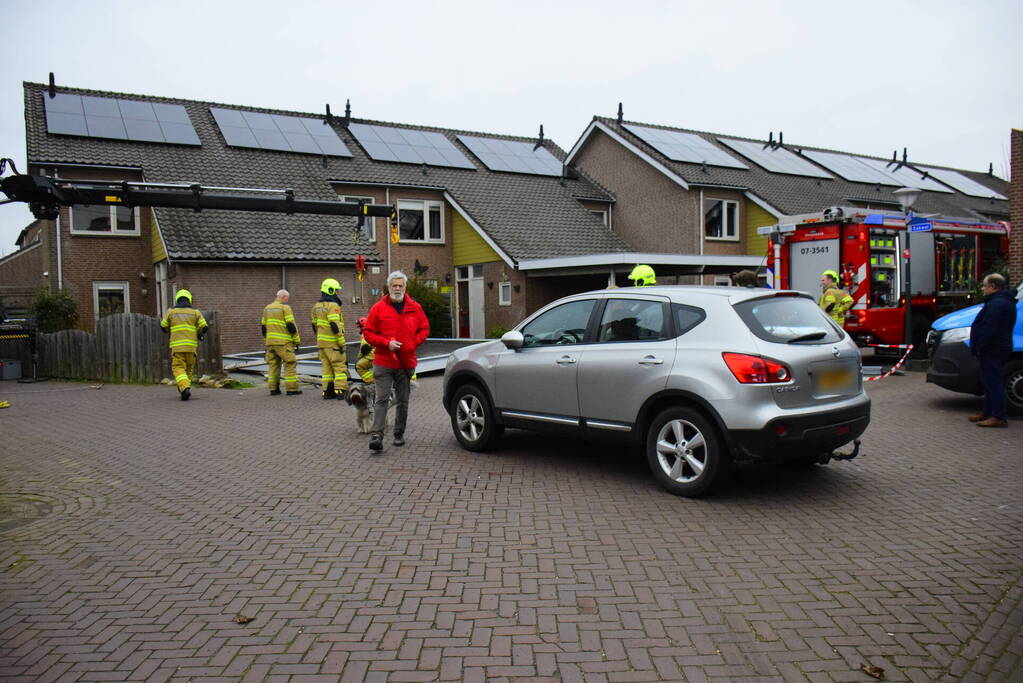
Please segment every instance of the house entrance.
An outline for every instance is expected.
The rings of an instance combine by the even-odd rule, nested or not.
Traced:
[[[483,265],[472,265],[456,267],[457,305],[458,337],[463,338],[483,339],[484,335],[484,288]]]

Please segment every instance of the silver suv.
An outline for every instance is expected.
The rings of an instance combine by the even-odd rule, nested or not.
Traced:
[[[737,463],[793,460],[824,463],[838,455],[832,451],[859,438],[869,422],[870,402],[862,387],[860,353],[851,339],[805,293],[734,287],[657,286],[593,291],[566,297],[543,307],[498,340],[461,348],[449,356],[444,379],[444,401],[456,438],[466,450],[481,451],[494,447],[505,427],[557,431],[586,436],[620,436],[642,445],[654,476],[665,489],[682,496],[701,496]]]

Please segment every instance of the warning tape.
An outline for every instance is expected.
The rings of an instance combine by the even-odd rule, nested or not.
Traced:
[[[30,335],[24,334],[18,334],[14,335],[0,335],[0,340],[28,339]]]
[[[874,381],[888,377],[898,370],[903,364],[915,346],[911,344],[887,345],[889,344],[869,344],[867,345],[876,348],[893,348],[906,349],[905,354],[892,367],[889,371],[881,375],[870,377],[866,377],[864,381]]]

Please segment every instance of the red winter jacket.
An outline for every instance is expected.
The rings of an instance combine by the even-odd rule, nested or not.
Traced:
[[[414,300],[406,293],[402,312],[400,316],[390,301],[389,294],[385,293],[379,302],[374,304],[368,314],[363,335],[366,341],[375,348],[374,365],[391,368],[413,369],[417,366],[416,348],[425,341],[429,333],[429,322],[420,304]],[[402,343],[401,349],[396,353],[391,351],[387,346],[392,339]]]

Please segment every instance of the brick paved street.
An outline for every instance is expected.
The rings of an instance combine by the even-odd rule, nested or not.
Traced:
[[[268,398],[264,389],[194,391],[194,400],[183,404],[172,387],[0,382],[0,398],[13,404],[0,412],[0,675],[19,680],[567,681],[750,680],[872,681],[861,665],[882,667],[887,681],[1023,680],[1023,420],[1004,430],[979,430],[965,421],[980,402],[926,384],[919,372],[870,384],[875,409],[859,460],[822,467],[746,471],[713,498],[687,501],[660,491],[640,457],[599,446],[510,431],[497,453],[476,456],[457,447],[440,404],[440,377],[425,377],[414,394],[408,446],[371,457],[346,405],[320,400],[314,389],[298,397]]]

